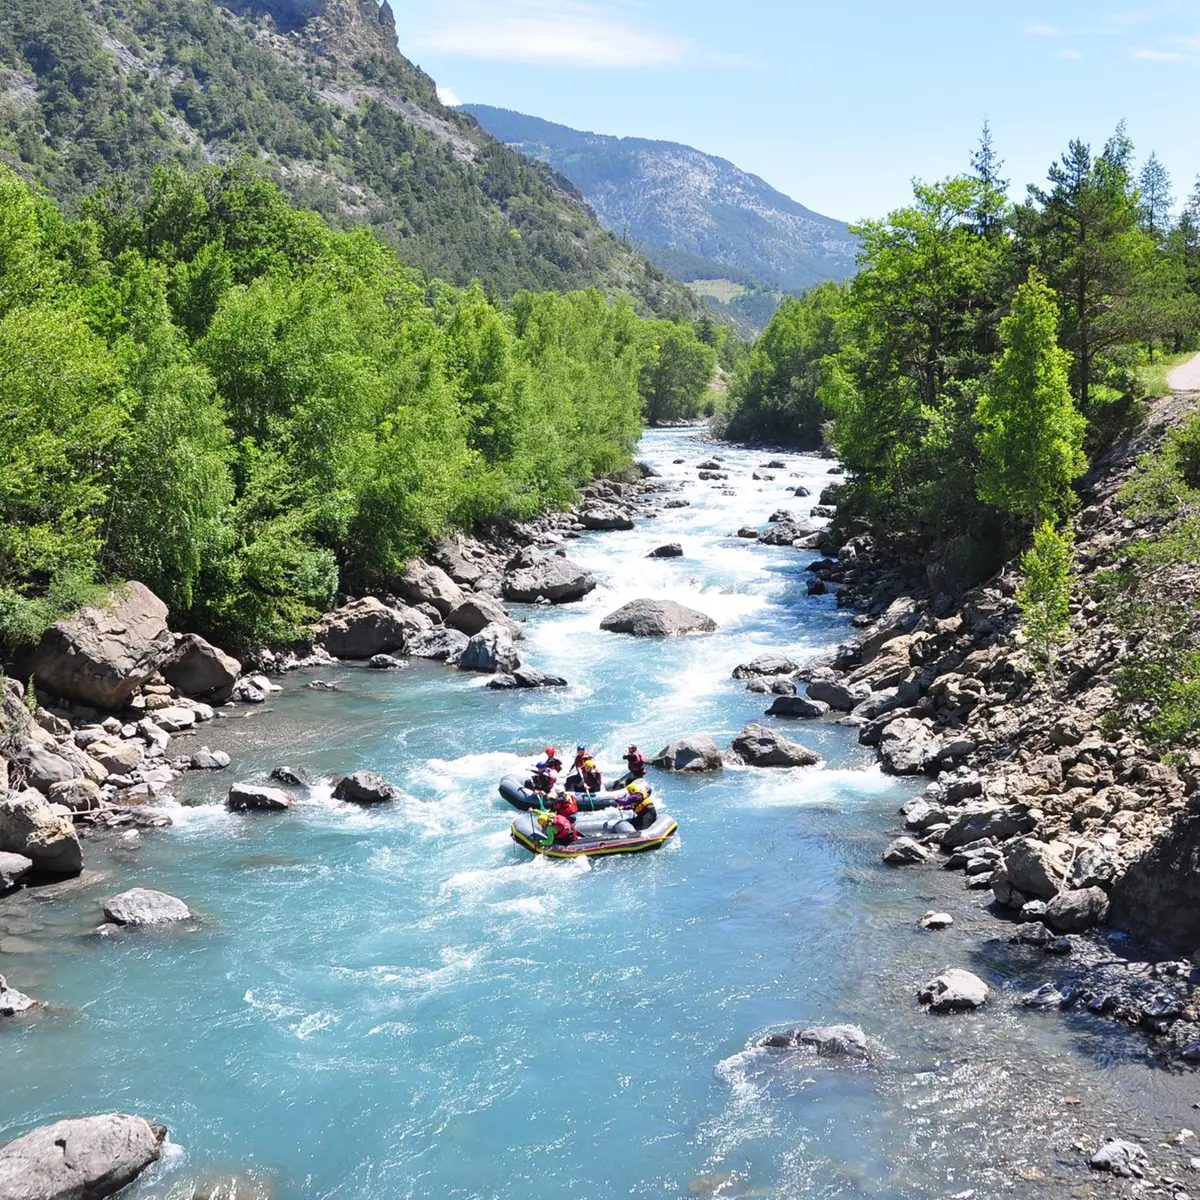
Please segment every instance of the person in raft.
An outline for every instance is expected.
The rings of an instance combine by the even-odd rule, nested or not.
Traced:
[[[603,783],[602,774],[589,754],[578,767],[583,790],[588,793],[598,793],[603,790]]]
[[[564,791],[560,788],[553,794],[546,797],[545,806],[550,812],[566,818],[573,826],[580,810],[574,795]]]
[[[572,774],[582,774],[583,763],[591,757],[585,745],[581,744],[577,746],[574,760],[572,766]]]
[[[559,773],[562,768],[562,762],[558,757],[554,747],[546,747],[544,759],[539,761],[534,768],[531,782],[534,791],[547,795],[553,792],[558,782]]]
[[[645,758],[636,745],[630,744],[624,756],[627,767],[627,773],[616,781],[614,786],[618,788],[627,786],[645,777],[646,773],[646,762]]]
[[[618,803],[618,807],[632,810],[631,822],[636,830],[644,830],[652,826],[657,819],[657,812],[652,800],[653,790],[650,784],[643,781],[637,781],[627,785],[626,794]]]
[[[567,817],[555,812],[546,811],[539,814],[537,821],[542,830],[546,845],[569,845],[575,842],[579,836],[575,827]]]

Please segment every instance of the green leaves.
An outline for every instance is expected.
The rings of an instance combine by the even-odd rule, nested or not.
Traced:
[[[1073,557],[1073,538],[1069,529],[1057,529],[1051,521],[1043,521],[1034,531],[1033,545],[1021,559],[1022,578],[1016,597],[1029,652],[1036,666],[1047,674],[1050,690],[1054,691],[1058,650],[1070,637],[1070,603],[1075,580]]]
[[[1057,338],[1059,315],[1056,297],[1041,276],[1031,268],[1027,281],[1015,292],[1010,314],[1000,323],[1000,334],[1005,350],[977,405],[982,457],[977,483],[980,499],[1024,519],[1036,528],[1044,518],[1061,517],[1072,505],[1071,483],[1087,469],[1082,449],[1086,421],[1076,409],[1069,388],[1070,355],[1059,348]]]

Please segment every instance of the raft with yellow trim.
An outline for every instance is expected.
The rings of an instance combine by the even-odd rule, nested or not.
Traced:
[[[546,845],[544,833],[534,813],[523,813],[514,820],[510,829],[513,841],[532,853],[559,859],[571,859],[647,851],[661,848],[677,831],[677,822],[667,814],[661,814],[653,824],[644,830],[637,830],[626,818],[613,818],[602,822],[583,820],[577,821],[578,841],[562,845]]]

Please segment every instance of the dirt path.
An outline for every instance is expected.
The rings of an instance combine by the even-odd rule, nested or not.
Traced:
[[[1175,391],[1200,391],[1200,353],[1187,362],[1176,368],[1168,377],[1167,383]]]

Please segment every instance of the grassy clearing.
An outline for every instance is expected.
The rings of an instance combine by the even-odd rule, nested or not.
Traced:
[[[720,303],[726,304],[747,292],[747,288],[741,284],[725,279],[702,279],[694,281],[689,285],[693,291],[702,296],[710,297]]]

